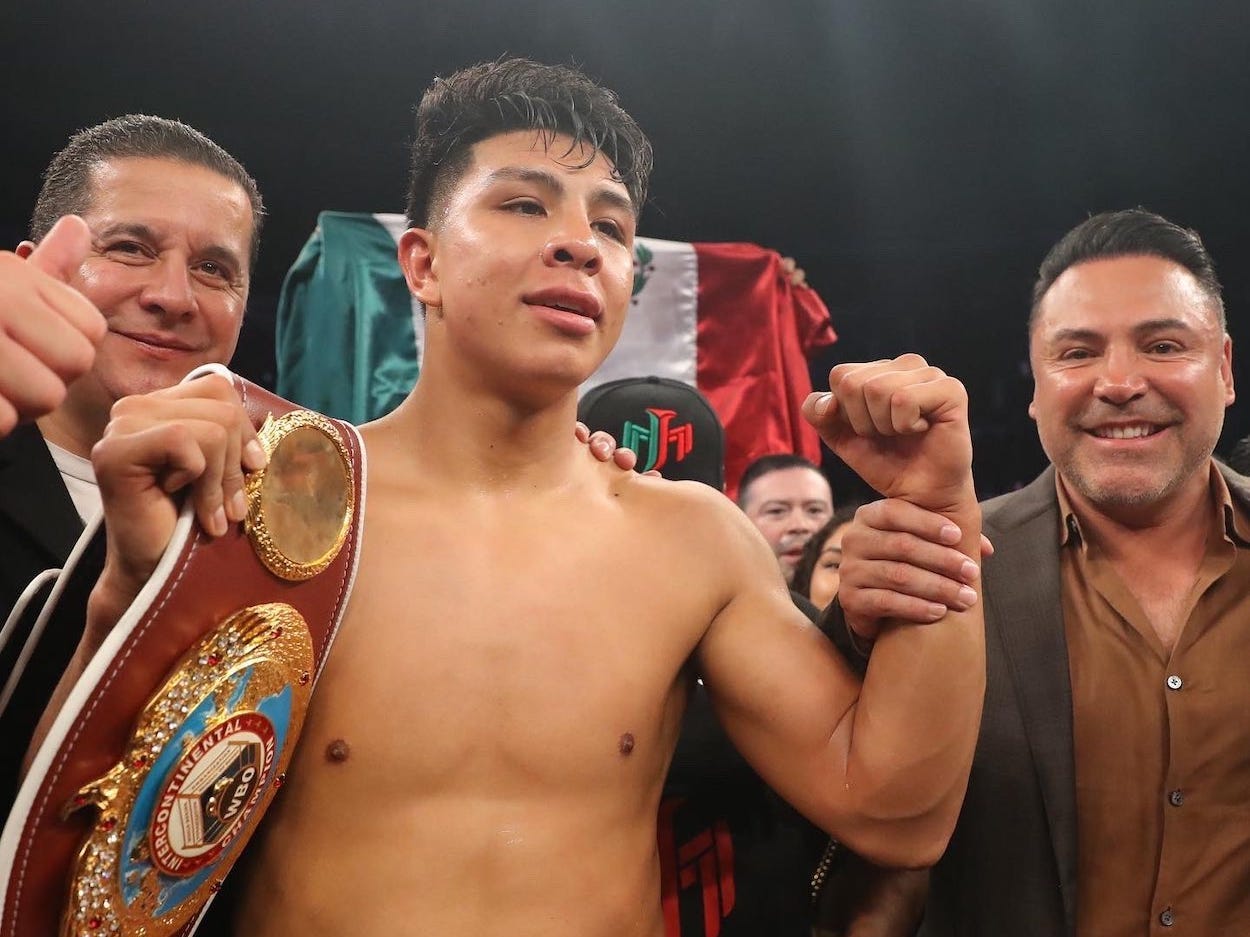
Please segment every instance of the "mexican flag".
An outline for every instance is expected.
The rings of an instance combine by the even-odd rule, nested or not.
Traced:
[[[811,288],[790,286],[777,252],[744,243],[684,243],[637,237],[635,244],[635,277],[630,309],[619,344],[582,390],[619,378],[658,375],[695,385],[710,401],[726,429],[726,483],[732,496],[744,466],[761,455],[793,451],[820,463],[819,439],[801,418],[799,407],[811,389],[807,356],[836,340],[827,308]],[[286,277],[279,302],[276,341],[278,392],[286,398],[330,415],[361,424],[387,413],[406,396],[419,375],[424,323],[419,305],[410,296],[396,260],[396,244],[406,225],[402,215],[322,212],[317,227]]]

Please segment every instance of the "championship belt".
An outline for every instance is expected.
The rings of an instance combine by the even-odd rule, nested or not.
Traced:
[[[170,542],[148,584],[114,627],[63,705],[30,768],[0,841],[0,937],[189,936],[279,788],[303,723],[309,698],[341,620],[355,574],[363,510],[364,453],[354,427],[298,408],[216,366],[206,366],[187,378],[218,372],[232,379],[270,457],[267,467],[246,477],[247,519],[219,539],[206,536],[195,521],[190,501],[184,504]],[[67,568],[63,575],[98,575],[99,569]]]

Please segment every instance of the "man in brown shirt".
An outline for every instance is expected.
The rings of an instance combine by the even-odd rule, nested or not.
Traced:
[[[1030,409],[1052,467],[1026,489],[985,503],[985,531],[998,549],[983,568],[988,668],[986,705],[969,790],[951,846],[934,870],[922,933],[1105,936],[1181,933],[1204,935],[1250,933],[1250,686],[1244,670],[1250,655],[1250,488],[1211,459],[1227,407],[1233,400],[1231,352],[1218,279],[1198,236],[1146,211],[1136,210],[1096,215],[1063,237],[1041,265],[1030,323],[1030,355],[1036,390]],[[921,620],[959,601],[962,560],[939,545],[941,521],[900,503],[878,502],[844,537],[841,602],[851,626],[870,636],[882,611]],[[913,564],[902,579],[887,580],[883,559]]]

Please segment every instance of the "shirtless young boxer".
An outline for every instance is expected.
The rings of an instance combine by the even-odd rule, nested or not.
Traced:
[[[649,143],[612,96],[575,71],[514,60],[476,66],[435,84],[419,108],[407,231],[398,252],[411,289],[427,309],[427,343],[420,382],[399,410],[363,430],[369,460],[365,532],[357,584],[283,789],[248,852],[236,933],[251,935],[540,935],[661,937],[656,808],[693,672],[702,675],[729,733],[762,776],[809,817],[868,856],[893,864],[924,865],[941,855],[963,797],[985,686],[980,608],[948,614],[937,627],[885,628],[862,687],[790,600],[769,547],[734,504],[706,486],[638,476],[599,461],[569,435],[579,386],[605,358],[620,332],[631,294],[633,238],[650,162]],[[208,379],[121,403],[95,458],[106,503],[111,558],[93,596],[89,635],[100,635],[130,601],[171,535],[175,507],[164,489],[189,482],[200,520],[212,531],[236,517],[241,467],[254,467],[253,433],[223,380]],[[964,388],[915,356],[833,370],[830,394],[808,402],[809,415],[829,444],[879,490],[944,514],[958,527],[958,547],[976,561],[980,523],[972,482]]]

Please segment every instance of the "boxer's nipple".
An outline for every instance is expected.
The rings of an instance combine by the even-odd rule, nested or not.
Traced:
[[[348,760],[350,756],[350,747],[346,741],[342,739],[335,739],[326,746],[325,753],[326,760],[332,763],[342,763]]]

